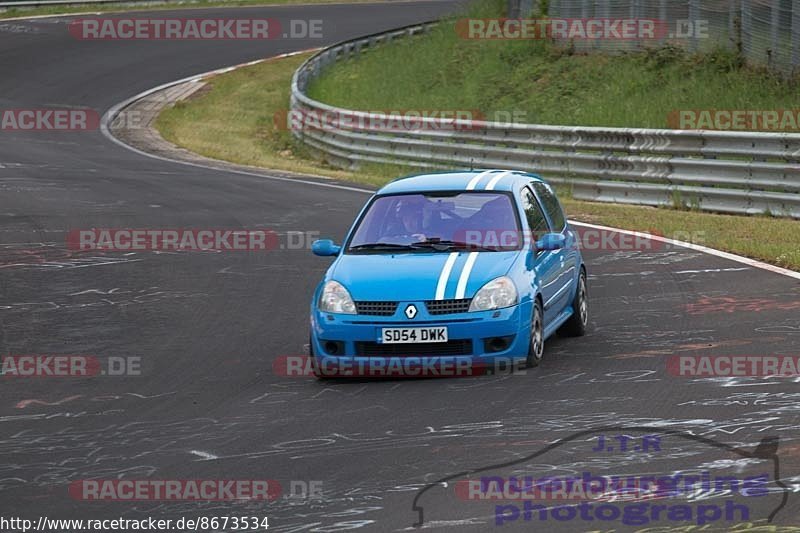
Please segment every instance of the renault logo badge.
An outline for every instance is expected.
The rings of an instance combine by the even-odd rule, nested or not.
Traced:
[[[409,304],[405,309],[404,313],[408,319],[414,319],[418,312],[416,306],[412,304]]]

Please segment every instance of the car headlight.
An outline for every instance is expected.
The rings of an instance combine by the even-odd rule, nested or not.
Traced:
[[[348,291],[339,282],[331,280],[326,283],[320,296],[318,306],[320,311],[325,312],[347,314],[356,314],[356,307]]]
[[[487,283],[477,292],[470,305],[469,312],[491,310],[513,306],[518,303],[518,292],[512,280],[505,276],[501,276]]]

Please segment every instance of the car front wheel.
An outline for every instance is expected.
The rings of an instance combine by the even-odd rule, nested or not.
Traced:
[[[538,299],[535,302],[534,310],[532,318],[530,334],[529,350],[526,362],[526,366],[529,368],[537,367],[543,356],[544,346],[544,331],[542,305]]]

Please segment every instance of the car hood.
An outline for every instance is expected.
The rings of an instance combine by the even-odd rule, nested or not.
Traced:
[[[459,280],[471,261],[472,266],[468,273],[464,298],[471,298],[487,282],[508,272],[520,251],[506,252],[474,252],[474,259],[469,260],[471,252],[445,253],[376,254],[346,254],[339,257],[330,277],[344,285],[355,301],[418,301],[435,299],[438,283],[449,257],[453,254],[452,267],[446,282],[444,299],[455,299]]]

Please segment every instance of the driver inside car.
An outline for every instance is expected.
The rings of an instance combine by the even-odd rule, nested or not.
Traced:
[[[387,233],[387,237],[391,238],[391,242],[402,243],[424,242],[427,238],[423,231],[423,227],[425,200],[417,198],[408,198],[400,201],[396,208],[396,220]]]

